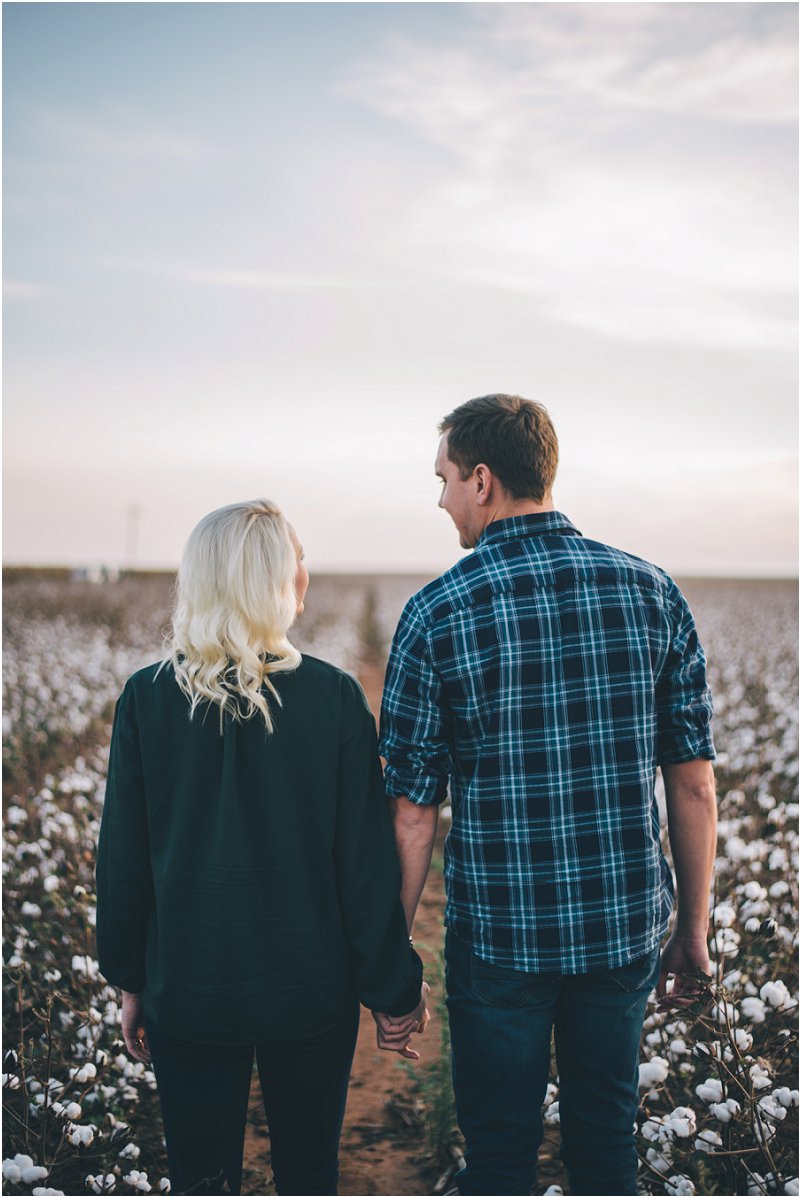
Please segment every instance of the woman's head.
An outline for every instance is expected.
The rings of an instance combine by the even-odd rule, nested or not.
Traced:
[[[178,576],[177,597],[168,648],[178,681],[190,700],[192,712],[203,699],[215,703],[236,718],[248,718],[259,710],[269,730],[273,727],[263,686],[279,699],[268,675],[296,668],[301,656],[287,639],[287,633],[303,603],[308,579],[298,538],[276,505],[264,499],[230,505],[213,511],[200,521],[188,539]]]

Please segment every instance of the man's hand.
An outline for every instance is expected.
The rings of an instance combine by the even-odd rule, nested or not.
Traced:
[[[136,994],[122,990],[122,1032],[127,1050],[135,1059],[146,1064],[150,1063],[151,1059],[146,1033],[143,1024],[143,1007],[141,994]]]
[[[430,988],[427,982],[422,983],[420,1002],[415,1010],[406,1015],[394,1017],[382,1012],[371,1012],[376,1024],[377,1045],[380,1050],[397,1052],[403,1057],[414,1060],[420,1059],[420,1053],[409,1047],[412,1033],[423,1034],[430,1017],[427,1008],[427,998]]]
[[[705,937],[685,937],[675,930],[662,952],[660,977],[657,986],[657,1010],[665,1011],[688,1006],[697,1000],[703,992],[703,981],[698,977],[699,971],[708,978],[712,970]],[[667,990],[669,976],[674,979],[671,991]]]

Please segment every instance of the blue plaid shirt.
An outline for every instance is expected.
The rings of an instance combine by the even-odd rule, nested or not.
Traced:
[[[442,802],[451,787],[452,825],[445,843],[446,924],[483,959],[520,970],[573,974],[618,967],[651,951],[663,939],[673,904],[673,881],[661,848],[655,781],[657,765],[715,756],[710,727],[712,704],[706,681],[705,659],[687,603],[676,584],[659,568],[609,546],[587,539],[558,511],[502,519],[487,526],[473,553],[408,600],[392,644],[382,708],[381,751],[387,761],[386,792],[424,805]]]

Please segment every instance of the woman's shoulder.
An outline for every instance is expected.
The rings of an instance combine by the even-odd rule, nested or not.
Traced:
[[[324,660],[304,653],[299,667],[294,673],[299,680],[316,687],[325,685],[337,690],[346,705],[354,703],[358,706],[366,706],[366,700],[360,683],[353,674]]]

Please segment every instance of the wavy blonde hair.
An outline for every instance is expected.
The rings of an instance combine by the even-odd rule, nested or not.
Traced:
[[[208,514],[197,525],[187,541],[178,575],[175,606],[165,647],[167,651],[163,664],[172,663],[177,681],[191,703],[190,718],[204,701],[219,706],[221,732],[226,712],[239,722],[260,713],[269,733],[274,729],[265,689],[280,706],[281,699],[269,676],[297,668],[302,656],[286,637],[298,611],[295,584],[297,557],[288,523],[276,504],[261,499],[223,507]]]

